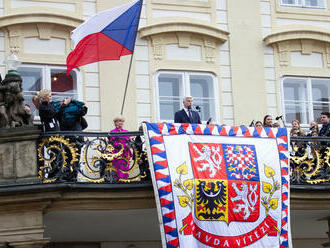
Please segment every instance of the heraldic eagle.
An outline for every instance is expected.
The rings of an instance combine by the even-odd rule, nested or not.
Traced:
[[[208,182],[199,180],[199,182],[197,185],[197,189],[196,196],[197,206],[203,207],[203,211],[198,213],[198,217],[202,217],[207,220],[214,219],[214,220],[218,219],[224,215],[224,213],[220,212],[220,207],[226,205],[226,187],[221,181],[213,182]],[[217,190],[216,188],[217,185]]]

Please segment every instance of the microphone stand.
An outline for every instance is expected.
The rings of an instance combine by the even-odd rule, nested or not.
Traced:
[[[286,128],[287,128],[285,123],[283,119],[283,116],[281,116],[278,118],[275,119],[277,120],[281,119],[282,123],[285,129]]]

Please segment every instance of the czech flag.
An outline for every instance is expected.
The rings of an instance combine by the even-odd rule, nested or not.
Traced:
[[[94,62],[106,60],[119,60],[121,56],[129,55],[133,53],[137,32],[143,0],[137,0],[111,9],[100,12],[86,21],[75,29],[72,33],[71,37],[74,43],[74,50],[67,56],[67,76],[72,69]]]

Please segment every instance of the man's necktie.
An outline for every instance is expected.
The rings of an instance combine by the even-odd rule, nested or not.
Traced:
[[[190,123],[193,123],[192,113],[190,109],[188,109],[189,117]]]

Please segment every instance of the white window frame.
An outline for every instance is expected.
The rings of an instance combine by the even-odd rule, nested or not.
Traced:
[[[291,126],[291,123],[287,122],[286,117],[285,105],[284,90],[284,81],[286,78],[297,79],[301,79],[306,80],[307,84],[306,82],[307,88],[306,86],[307,94],[307,98],[306,102],[308,111],[308,119],[311,121],[317,121],[315,120],[314,119],[314,114],[313,105],[314,101],[313,103],[312,89],[312,80],[315,79],[330,79],[330,78],[325,78],[309,77],[289,76],[283,76],[280,81],[281,83],[280,87],[281,89],[281,104],[284,121],[286,125],[287,126]],[[305,128],[309,127],[309,123],[301,123],[301,126]],[[297,102],[300,100],[292,100],[292,102]]]
[[[173,122],[174,120],[174,115],[172,120],[161,120],[160,117],[160,110],[159,95],[158,78],[161,73],[167,73],[175,75],[179,75],[182,77],[183,81],[183,94],[180,98],[180,109],[177,110],[179,110],[183,108],[183,98],[186,96],[190,96],[190,89],[189,76],[192,75],[204,75],[211,76],[213,81],[214,98],[215,104],[215,115],[217,116],[209,116],[212,117],[212,123],[220,123],[220,113],[219,100],[219,96],[218,91],[219,93],[218,81],[217,77],[212,73],[208,72],[200,72],[186,71],[164,70],[160,70],[155,73],[153,77],[154,93],[154,98],[155,108],[154,112],[156,119],[156,121],[169,122]],[[206,123],[206,120],[201,122]]]
[[[51,89],[51,72],[50,74],[51,69],[62,69],[66,70],[66,66],[55,65],[45,64],[46,65],[38,64],[31,64],[25,63],[18,66],[20,67],[33,68],[41,68],[41,74],[43,79],[41,85],[42,85],[41,89],[45,88],[47,89]],[[77,100],[82,101],[83,101],[83,97],[82,78],[81,73],[79,69],[74,69],[72,70],[76,73],[77,81],[77,86],[76,84],[77,90]],[[35,116],[34,117],[34,121],[35,123],[39,123],[40,119],[39,115]],[[35,92],[33,91],[26,91],[22,90],[24,95],[24,92]]]
[[[310,6],[306,4],[306,0],[294,0],[295,3],[294,4],[290,4],[284,3],[284,0],[279,0],[280,6],[291,7],[309,8],[324,9],[328,8],[327,7],[327,2],[326,0],[322,0],[324,6]]]
[[[36,68],[40,68],[42,73],[42,78],[43,78],[42,82],[42,86],[41,88],[51,89],[51,76],[50,78],[51,73],[51,69],[61,69],[66,70],[66,66],[52,65],[46,64],[48,65],[34,64],[29,64],[26,63],[22,64],[18,67]],[[78,100],[82,101],[83,99],[82,91],[83,93],[82,84],[82,77],[80,71],[81,70],[74,69],[72,70],[76,73],[77,79],[77,86],[76,84],[77,90],[77,100]],[[22,92],[26,92],[28,91],[24,91]]]

